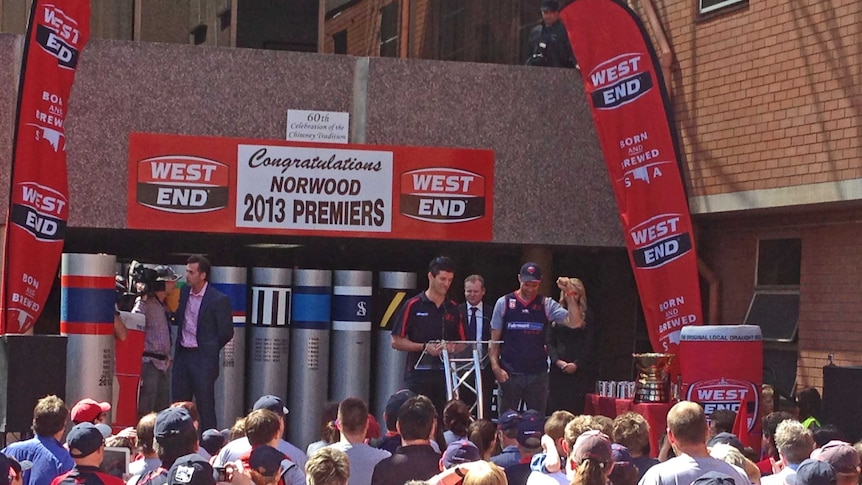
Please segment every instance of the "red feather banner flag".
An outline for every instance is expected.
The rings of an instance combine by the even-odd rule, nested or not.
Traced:
[[[83,48],[89,37],[90,6],[87,0],[37,0],[33,2],[22,62],[12,164],[10,200],[5,229],[5,242],[0,320],[0,333],[24,334],[30,331],[41,313],[56,276],[62,253],[69,208],[68,180],[66,164],[65,121],[73,80]]]
[[[679,149],[672,122],[670,105],[657,59],[641,20],[623,2],[615,0],[576,0],[561,11],[561,18],[567,30],[584,82],[598,136],[613,186],[652,346],[655,351],[677,353],[682,326],[703,324],[696,256],[688,204],[679,166]]]

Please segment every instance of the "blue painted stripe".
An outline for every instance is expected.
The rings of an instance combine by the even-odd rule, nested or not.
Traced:
[[[234,312],[240,312],[245,313],[247,308],[247,284],[233,284],[213,283],[213,286],[227,296],[231,302],[232,308]]]
[[[66,322],[79,322],[113,324],[114,318],[114,307],[116,299],[116,292],[112,289],[76,288],[66,287],[61,289],[61,297],[60,320]]]
[[[304,291],[309,287],[302,287],[300,288],[294,288],[293,297],[291,326],[297,328],[329,329],[330,321],[331,295],[329,293],[323,294],[309,294]]]
[[[337,295],[333,295],[333,314],[332,319],[339,321],[370,321],[370,306],[371,298],[367,296]]]

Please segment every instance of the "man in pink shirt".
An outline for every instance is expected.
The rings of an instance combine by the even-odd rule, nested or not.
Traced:
[[[194,397],[200,416],[200,429],[218,428],[216,421],[214,384],[219,374],[219,351],[233,338],[233,329],[231,304],[226,295],[209,285],[208,279],[211,269],[209,261],[203,255],[193,255],[188,258],[186,268],[186,286],[182,288],[177,315],[177,321],[179,328],[172,373],[171,385],[173,401],[191,401]]]

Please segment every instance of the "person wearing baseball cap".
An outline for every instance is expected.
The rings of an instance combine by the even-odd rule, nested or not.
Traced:
[[[590,430],[580,435],[576,440],[568,458],[569,462],[568,470],[572,485],[605,485],[614,467],[612,444],[608,436],[596,430]]]
[[[192,416],[186,408],[178,406],[166,408],[156,415],[153,431],[153,436],[157,444],[157,451],[160,462],[159,466],[139,478],[136,485],[164,485],[168,478],[168,471],[179,458],[195,453],[198,449],[198,437]]]
[[[440,467],[441,471],[445,470],[464,463],[473,462],[481,460],[481,453],[475,444],[465,439],[454,441],[449,444],[443,454],[440,461]]]
[[[111,409],[111,404],[107,402],[98,402],[89,398],[85,398],[76,403],[71,410],[71,419],[74,425],[87,422],[92,424],[105,423],[107,419],[107,414]]]
[[[124,485],[123,481],[119,478],[101,471],[99,467],[104,457],[105,438],[102,431],[95,425],[89,422],[83,422],[74,426],[67,435],[66,443],[70,453],[75,462],[75,467],[69,472],[54,479],[50,485],[74,485],[78,484],[95,485]]]
[[[509,410],[503,413],[498,420],[497,427],[498,440],[502,449],[500,454],[491,457],[491,462],[505,469],[520,462],[521,458],[521,452],[518,447],[517,432],[521,417],[517,411]]]
[[[519,462],[505,468],[505,474],[510,484],[525,484],[532,473],[531,465],[530,464],[533,456],[542,451],[541,443],[541,439],[544,433],[545,421],[544,416],[538,412],[533,410],[529,410],[522,413],[517,423],[516,438],[521,458]]]
[[[284,485],[288,483],[286,476],[291,467],[295,467],[294,463],[285,458],[284,454],[272,447],[264,445],[254,449],[251,453],[248,460],[249,470],[252,480],[256,484],[271,484]],[[303,484],[305,482],[303,474]]]
[[[384,420],[387,430],[383,437],[378,440],[372,440],[372,446],[385,450],[392,453],[401,445],[401,437],[397,430],[398,413],[402,405],[409,399],[416,396],[416,393],[408,389],[401,389],[390,396],[385,407],[383,415]]]
[[[523,264],[518,275],[519,289],[501,297],[496,302],[491,321],[492,341],[503,341],[503,345],[491,344],[489,354],[491,367],[500,390],[498,410],[516,409],[522,399],[528,408],[544,412],[547,406],[548,390],[548,379],[546,334],[551,324],[558,324],[573,328],[583,328],[586,324],[583,313],[577,311],[569,312],[556,300],[539,294],[539,286],[542,279],[542,269],[534,261]],[[557,285],[563,293],[568,308],[579,308],[576,299],[577,293],[569,278],[559,278]]]
[[[178,458],[168,472],[167,485],[215,485],[216,481],[213,467],[208,463],[206,459],[195,453]]]
[[[14,458],[1,453],[0,454],[0,485],[22,485],[23,481],[23,472],[32,468],[33,464],[29,461],[23,460],[20,462]]]
[[[285,427],[284,420],[289,411],[284,405],[284,401],[280,397],[272,395],[263,395],[255,401],[252,411],[266,409],[272,411],[278,416],[279,422],[278,442],[276,448],[288,457],[303,471],[307,458],[306,454],[299,448],[281,438],[283,436]],[[236,461],[249,454],[253,448],[247,436],[245,436],[229,442],[222,447],[218,455],[213,462],[213,466],[223,466],[228,463]]]
[[[809,458],[805,460],[798,466],[795,474],[788,477],[786,484],[789,485],[837,485],[836,473],[833,467],[827,462]]]
[[[837,440],[832,440],[813,452],[812,457],[820,461],[825,462],[830,464],[834,470],[837,485],[857,485],[860,475],[860,456],[853,446],[848,443]]]
[[[636,485],[639,479],[637,467],[633,464],[633,458],[627,448],[621,444],[613,443],[611,446],[612,452],[612,456],[614,464],[613,469],[608,476],[610,483],[617,485]]]
[[[533,28],[529,34],[527,48],[530,56],[525,65],[536,66],[574,68],[577,64],[568,36],[566,28],[560,20],[560,3],[556,0],[542,0],[540,6],[542,17],[542,23]]]
[[[61,441],[64,435],[69,412],[63,400],[56,396],[50,395],[38,400],[34,409],[32,429],[35,435],[32,439],[11,443],[2,451],[6,456],[14,459],[21,463],[25,461],[32,463],[32,468],[23,470],[22,485],[49,485],[54,478],[70,471],[75,466],[75,462]]]

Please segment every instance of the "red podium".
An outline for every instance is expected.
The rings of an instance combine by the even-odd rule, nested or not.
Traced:
[[[667,427],[667,414],[674,403],[636,403],[631,399],[623,399],[601,396],[594,394],[587,394],[585,405],[585,414],[606,416],[612,418],[630,411],[635,412],[643,416],[650,426],[650,457],[658,457],[659,448],[659,442]]]
[[[760,444],[761,425],[760,414],[760,397],[763,363],[763,346],[760,326],[754,325],[707,325],[701,326],[689,326],[682,329],[679,350],[683,383],[681,392],[686,399],[702,405],[708,418],[715,410],[727,409],[737,412],[742,408],[746,416],[749,436],[738,436],[744,444],[758,448]]]

